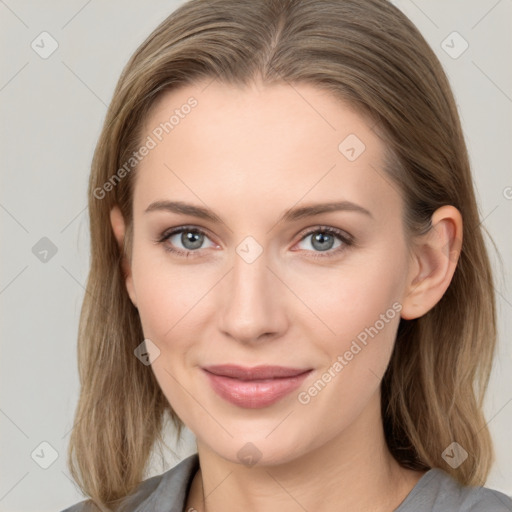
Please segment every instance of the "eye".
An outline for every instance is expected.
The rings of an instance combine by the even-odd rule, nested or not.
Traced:
[[[348,233],[336,228],[325,226],[319,226],[303,235],[299,243],[304,242],[308,237],[312,237],[309,245],[313,250],[305,248],[307,252],[312,252],[311,257],[330,257],[339,254],[354,243],[353,238]],[[194,226],[183,226],[165,232],[156,242],[163,244],[166,251],[171,252],[184,257],[194,257],[199,254],[205,239],[209,239],[205,231]],[[332,250],[337,239],[338,245]],[[210,247],[216,247],[217,245],[213,243]]]
[[[347,233],[339,229],[325,226],[321,226],[309,231],[302,237],[301,242],[302,242],[310,238],[309,246],[313,248],[313,252],[312,257],[330,257],[338,254],[353,244],[353,238]],[[337,240],[340,243],[332,250]]]
[[[181,226],[181,227],[165,232],[161,238],[156,241],[163,244],[165,250],[187,257],[196,255],[192,253],[198,252],[204,242],[204,240],[208,238],[204,231],[194,226]],[[179,244],[181,244],[183,248],[180,248]],[[216,245],[212,243],[214,248]]]

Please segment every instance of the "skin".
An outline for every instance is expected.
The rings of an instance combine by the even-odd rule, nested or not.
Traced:
[[[450,205],[435,211],[430,233],[409,242],[402,222],[403,198],[382,169],[383,143],[362,116],[326,92],[306,84],[265,86],[259,82],[245,88],[205,82],[164,93],[145,124],[146,136],[193,95],[199,104],[140,162],[133,197],[134,226],[131,260],[124,260],[127,292],[140,314],[144,333],[161,351],[151,367],[172,408],[196,436],[201,469],[195,474],[185,510],[290,512],[299,510],[392,511],[400,504],[424,473],[403,469],[394,459],[386,447],[380,411],[380,383],[392,353],[400,316],[407,319],[421,317],[439,301],[448,286],[455,270],[462,233],[461,213]],[[258,409],[238,408],[213,392],[200,366],[229,363],[251,366],[269,364],[315,369],[300,388],[271,406]],[[307,390],[344,353],[362,330],[373,325],[397,301],[402,309],[307,405],[297,401],[298,392]],[[354,211],[330,212],[290,222],[278,222],[281,213],[292,207],[342,200],[353,202],[369,210],[372,216]],[[224,222],[220,223],[166,211],[144,212],[153,201],[178,200],[212,209]],[[343,243],[335,237],[332,248],[322,252],[306,232],[331,226],[350,234],[356,243],[334,254]],[[161,243],[155,243],[167,229],[191,224],[207,233],[199,250],[183,244],[180,233]],[[355,161],[349,161],[337,147],[350,134],[355,134],[367,147]],[[235,251],[247,236],[253,237],[263,252],[250,264]],[[236,454],[248,441],[257,447],[261,457],[254,466],[244,465]],[[120,246],[126,230],[123,218],[117,206],[111,213],[112,228]],[[187,258],[165,251],[166,246],[196,252],[196,256]],[[313,258],[329,251],[333,257]]]

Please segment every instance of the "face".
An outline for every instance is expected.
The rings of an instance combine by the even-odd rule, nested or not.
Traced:
[[[379,386],[392,351],[406,289],[409,260],[402,219],[403,201],[383,169],[383,144],[364,118],[328,93],[309,85],[252,86],[242,89],[213,82],[184,87],[162,96],[146,123],[144,141],[149,136],[156,142],[138,166],[133,199],[133,247],[127,289],[139,312],[145,336],[161,351],[151,367],[170,405],[202,444],[226,459],[238,463],[247,451],[269,465],[289,461],[349,433],[370,408],[375,412],[379,406]],[[253,375],[215,376],[204,369],[216,365],[236,365],[247,368],[269,365],[295,369],[296,377],[278,378],[276,370],[264,381]],[[211,211],[212,218],[178,210],[169,203],[178,202]],[[340,207],[307,215],[303,208],[335,202]],[[178,108],[180,118],[167,133],[161,129]],[[192,95],[198,103],[192,108],[182,108]]]

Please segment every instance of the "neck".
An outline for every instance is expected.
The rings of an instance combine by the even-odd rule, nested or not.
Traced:
[[[188,497],[186,509],[199,512],[226,512],[244,510],[272,512],[295,512],[300,509],[327,512],[342,510],[346,512],[391,512],[397,508],[424,473],[402,468],[392,456],[386,445],[380,412],[380,396],[377,392],[375,398],[357,420],[340,434],[314,450],[309,451],[286,463],[275,465],[257,465],[250,467],[226,460],[198,441],[197,445],[200,464],[200,469],[195,476]]]

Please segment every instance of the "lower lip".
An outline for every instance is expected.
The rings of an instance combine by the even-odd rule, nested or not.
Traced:
[[[228,377],[216,375],[203,370],[209,379],[211,386],[217,394],[229,402],[240,407],[255,409],[265,407],[275,403],[299,387],[312,370],[293,377],[268,379],[262,380],[244,381]]]

